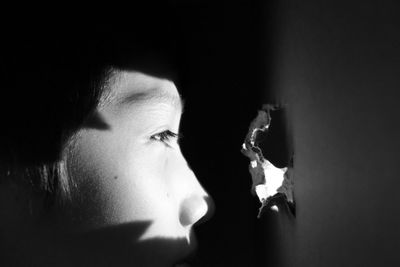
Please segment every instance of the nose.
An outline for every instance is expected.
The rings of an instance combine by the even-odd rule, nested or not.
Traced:
[[[181,205],[179,219],[182,226],[187,227],[185,226],[190,226],[194,224],[204,217],[207,213],[209,209],[208,204],[204,196],[203,198],[199,196],[192,196],[185,199],[184,199]]]
[[[179,215],[179,220],[181,225],[185,227],[191,226],[200,221],[204,221],[208,219],[212,215],[214,208],[213,202],[211,198],[204,190],[193,173],[194,172],[190,171],[192,173],[191,177],[193,181],[191,193],[186,195],[182,200],[180,204]]]

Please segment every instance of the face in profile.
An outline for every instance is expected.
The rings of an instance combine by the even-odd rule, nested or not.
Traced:
[[[105,96],[96,110],[90,117],[83,128],[78,131],[70,148],[67,163],[70,176],[75,184],[70,203],[59,217],[60,227],[77,236],[78,239],[71,238],[71,247],[75,248],[81,258],[98,257],[100,263],[108,264],[119,263],[140,263],[146,266],[167,266],[189,252],[193,245],[192,226],[208,213],[207,195],[183,156],[179,144],[179,128],[183,107],[181,98],[173,82],[137,72],[124,72],[120,71],[111,78]]]

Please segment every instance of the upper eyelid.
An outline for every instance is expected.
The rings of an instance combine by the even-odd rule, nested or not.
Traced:
[[[149,138],[156,142],[162,143],[164,145],[169,148],[173,148],[175,144],[178,146],[179,146],[179,139],[181,135],[178,133],[173,132],[170,130],[164,130],[166,131],[159,132],[155,134],[154,134]],[[161,136],[165,135],[167,136],[163,137]],[[156,136],[159,136],[157,139]]]
[[[162,133],[166,134],[168,138],[173,138],[177,140],[179,140],[181,136],[179,133],[176,133],[169,130],[163,132]]]
[[[170,134],[172,134],[174,138],[175,138],[179,141],[183,136],[183,134],[179,132],[175,133],[175,132],[170,131],[169,130]]]
[[[156,136],[160,136],[163,137],[163,135],[166,135],[166,138],[174,138],[178,139],[182,137],[183,136],[179,133],[176,133],[170,130],[164,130],[166,131],[159,132],[150,136],[151,139],[155,139]],[[162,141],[164,140],[159,140]]]

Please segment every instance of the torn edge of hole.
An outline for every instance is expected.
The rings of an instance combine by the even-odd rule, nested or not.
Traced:
[[[271,111],[284,109],[284,106],[268,104],[264,104],[261,110],[258,110],[257,116],[251,123],[240,152],[250,159],[249,169],[252,179],[252,193],[258,196],[261,205],[257,216],[259,219],[264,211],[270,209],[279,212],[281,205],[286,205],[290,212],[295,216],[294,185],[293,175],[294,155],[290,155],[290,160],[285,168],[279,168],[273,165],[269,160],[265,158],[262,149],[258,146],[259,142],[258,137],[260,133],[268,133],[272,120]]]

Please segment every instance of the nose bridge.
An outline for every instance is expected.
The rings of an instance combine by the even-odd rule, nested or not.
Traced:
[[[212,205],[211,200],[208,194],[200,183],[196,176],[190,167],[187,163],[186,159],[182,155],[183,165],[183,170],[182,181],[180,181],[186,185],[182,189],[183,191],[180,199],[179,212],[179,217],[180,223],[184,226],[189,226],[194,224],[200,220],[208,214]]]
[[[180,179],[179,184],[181,185],[182,191],[181,193],[183,198],[188,196],[189,195],[197,195],[203,197],[208,197],[207,193],[199,181],[195,174],[182,154],[183,153],[180,153],[179,158],[180,172],[179,177]]]
[[[189,178],[192,184],[194,193],[200,195],[198,196],[207,197],[208,195],[208,194],[203,187],[195,174],[186,161],[186,166],[188,173]]]

